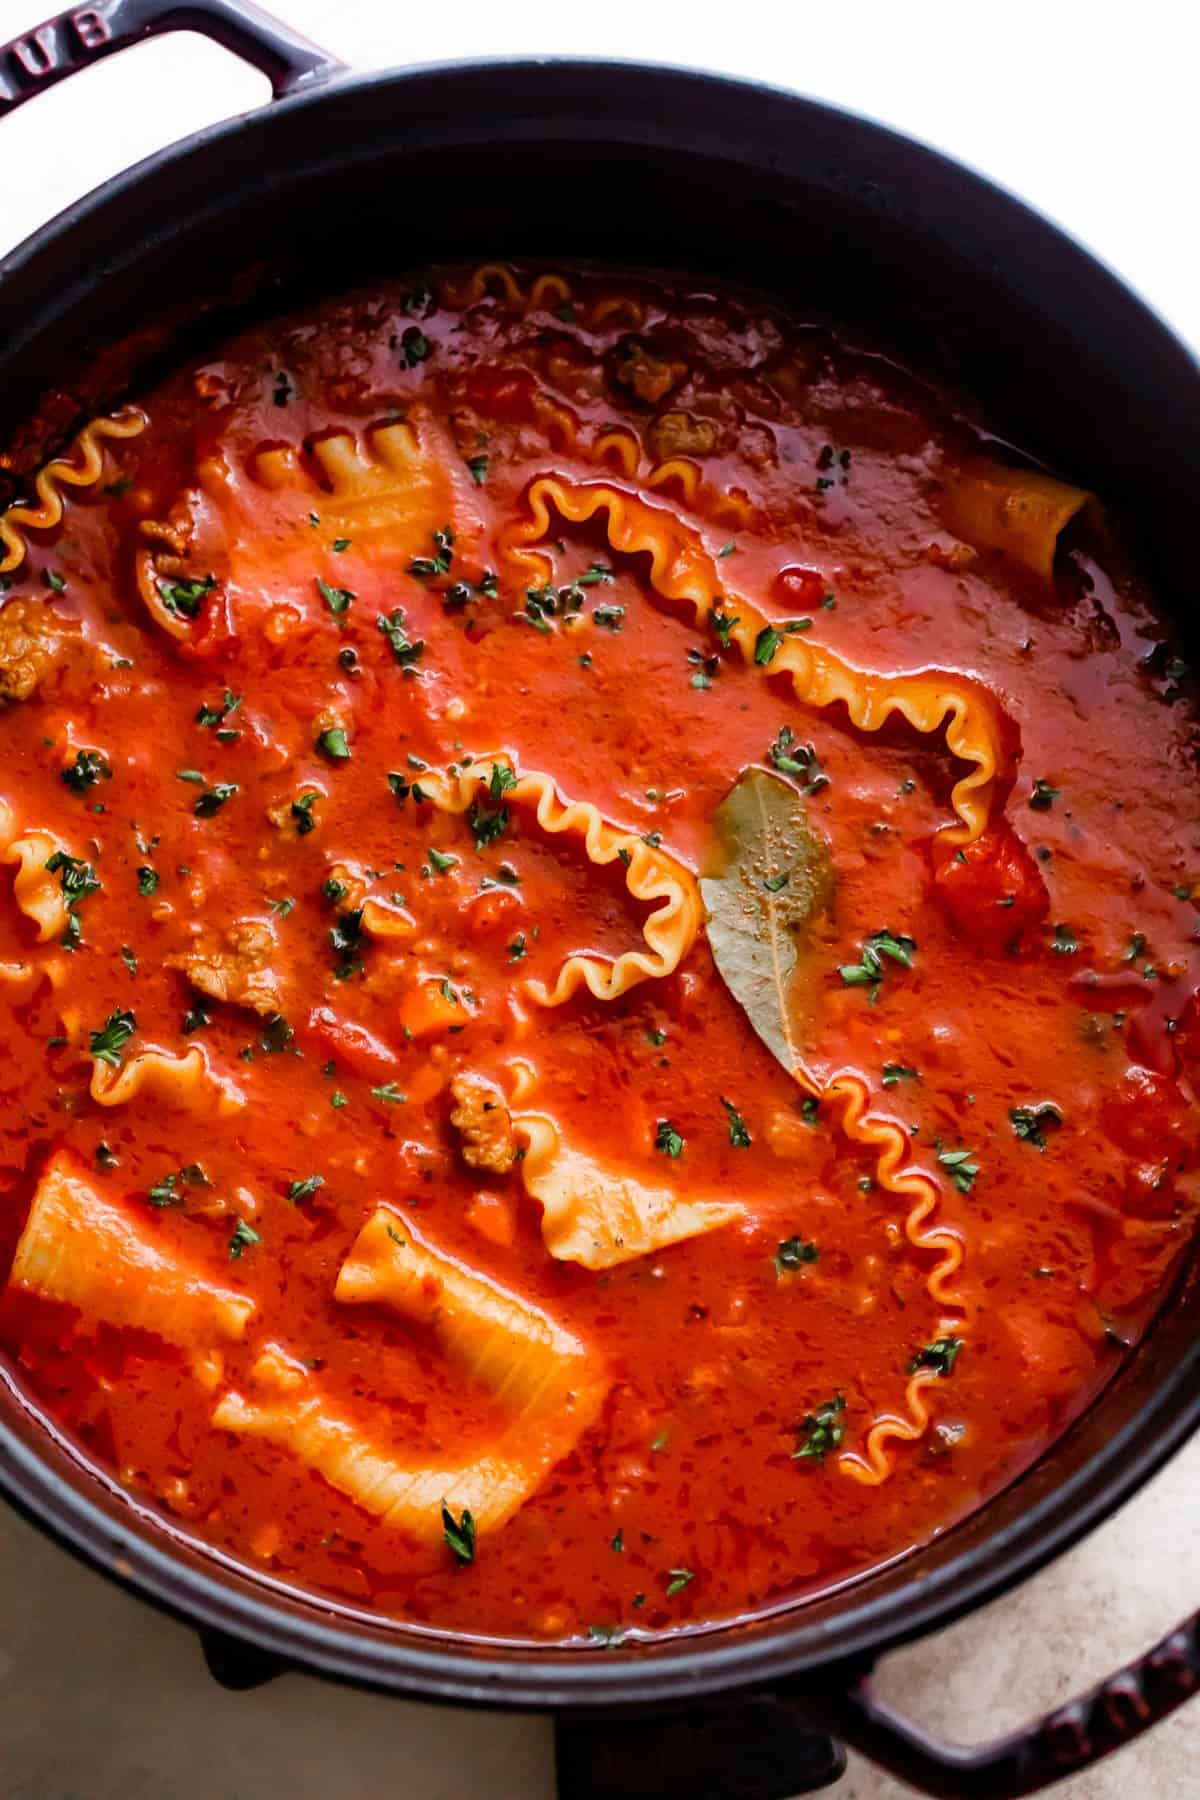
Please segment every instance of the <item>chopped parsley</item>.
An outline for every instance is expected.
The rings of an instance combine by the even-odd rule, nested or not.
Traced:
[[[523,959],[527,953],[527,945],[524,933],[519,933],[507,946],[510,961],[517,961]]]
[[[370,1090],[372,1097],[386,1103],[404,1103],[407,1098],[406,1094],[400,1090],[394,1081],[381,1086],[374,1087]]]
[[[444,1541],[458,1561],[468,1564],[474,1562],[476,1545],[476,1529],[474,1519],[469,1509],[464,1509],[457,1521],[444,1500],[441,1511]]]
[[[246,1248],[259,1245],[262,1241],[259,1233],[244,1220],[238,1219],[229,1242],[228,1251],[229,1261],[239,1260]]]
[[[293,897],[284,897],[269,902],[270,911],[274,914],[281,917],[287,917],[294,908],[296,903]]]
[[[448,525],[433,531],[432,536],[435,553],[433,557],[414,558],[408,565],[408,572],[419,580],[429,579],[448,573],[453,561],[454,532]]]
[[[883,1064],[882,1075],[882,1083],[886,1087],[895,1085],[904,1080],[915,1080],[919,1079],[917,1070],[909,1066],[897,1063]]]
[[[345,614],[356,597],[355,591],[345,588],[331,586],[318,576],[315,582],[319,593],[326,603],[331,613],[336,617]]]
[[[798,1236],[793,1236],[779,1242],[774,1258],[774,1265],[777,1273],[800,1269],[803,1265],[816,1263],[819,1258],[819,1250],[816,1242],[803,1240]]]
[[[431,867],[439,873],[445,873],[457,864],[458,858],[454,855],[442,852],[430,846],[427,853]]]
[[[363,908],[359,907],[343,912],[330,930],[328,942],[339,959],[334,969],[335,979],[344,980],[363,968],[358,954],[361,944]]]
[[[979,1168],[971,1159],[974,1153],[968,1149],[958,1149],[950,1151],[942,1150],[937,1151],[937,1162],[948,1171],[955,1187],[960,1193],[969,1194],[979,1173]]]
[[[137,868],[137,886],[139,895],[146,897],[153,895],[159,886],[160,878],[156,870],[149,865],[144,865]]]
[[[466,465],[476,485],[481,487],[486,484],[489,468],[489,459],[487,455],[477,455],[466,459]]]
[[[1062,1126],[1062,1115],[1059,1108],[1053,1102],[1044,1102],[1036,1105],[1020,1106],[1010,1109],[1009,1117],[1015,1135],[1020,1139],[1030,1143],[1041,1152],[1046,1149],[1046,1129],[1056,1129]]]
[[[1056,953],[1067,955],[1072,955],[1077,953],[1079,949],[1079,943],[1068,926],[1062,923],[1056,923],[1054,927],[1054,935],[1051,948]]]
[[[90,750],[79,750],[76,754],[73,762],[61,771],[61,779],[73,792],[82,793],[101,780],[112,779],[112,769],[101,752]]]
[[[160,579],[157,584],[161,598],[168,611],[175,615],[195,619],[199,612],[202,601],[217,585],[215,576],[208,575],[199,580],[191,581],[171,581]]]
[[[783,635],[774,627],[766,626],[756,635],[753,657],[755,664],[762,666],[769,665],[783,642]]]
[[[668,1571],[670,1579],[666,1592],[666,1597],[671,1598],[684,1589],[694,1578],[694,1572],[686,1568],[676,1568]]]
[[[121,957],[128,972],[132,977],[136,977],[138,970],[138,963],[136,955],[132,948],[127,945],[123,945],[120,951]]]
[[[377,615],[377,628],[386,636],[396,663],[410,672],[425,650],[424,640],[413,640],[408,637],[404,608],[397,607],[388,615]]]
[[[1032,809],[1040,811],[1047,811],[1051,809],[1055,800],[1060,794],[1061,790],[1052,786],[1046,780],[1039,778],[1034,781],[1028,804]]]
[[[602,605],[594,608],[592,615],[594,622],[601,627],[615,632],[621,630],[626,608],[616,605]]]
[[[668,1119],[658,1119],[654,1144],[656,1149],[672,1158],[679,1158],[684,1147],[684,1139],[674,1128]]]
[[[305,1177],[291,1181],[287,1190],[287,1198],[291,1203],[295,1204],[314,1195],[324,1184],[324,1177],[315,1173]]]
[[[242,696],[234,694],[226,687],[221,705],[215,706],[203,701],[195,716],[195,722],[205,728],[214,728],[222,725],[226,719],[241,706]]]
[[[409,368],[414,368],[427,359],[431,353],[431,344],[419,328],[413,326],[406,329],[401,337],[400,348],[405,365]]]
[[[147,1198],[150,1204],[158,1208],[166,1208],[183,1204],[183,1196],[179,1191],[179,1185],[205,1187],[211,1185],[201,1165],[192,1163],[163,1176],[148,1189]]]
[[[200,1007],[192,1007],[182,1021],[181,1031],[186,1035],[211,1025],[211,1016]]]
[[[805,1417],[797,1430],[798,1446],[792,1454],[793,1460],[807,1459],[822,1463],[827,1452],[837,1446],[844,1436],[845,1426],[843,1419],[847,1402],[840,1393]]]
[[[239,790],[238,784],[230,783],[217,783],[199,796],[192,807],[195,817],[208,818],[216,814]]]
[[[331,761],[350,760],[351,754],[345,729],[339,725],[323,730],[315,740],[315,749]]]
[[[264,1053],[270,1054],[279,1053],[286,1049],[294,1036],[293,1029],[282,1014],[274,1013],[267,1020],[260,1041],[260,1046]]]
[[[721,1102],[727,1113],[729,1142],[735,1148],[749,1148],[753,1140],[743,1117],[732,1101],[722,1096]]]
[[[115,1068],[120,1066],[120,1055],[125,1045],[136,1029],[136,1019],[132,1010],[118,1010],[110,1014],[102,1029],[90,1031],[90,1053],[93,1058]]]
[[[303,794],[290,804],[290,813],[296,822],[297,835],[305,835],[312,832],[316,826],[316,821],[312,815],[312,809],[317,799],[321,797],[316,791],[310,791]]]
[[[47,872],[59,874],[61,891],[68,911],[73,913],[87,896],[101,889],[101,883],[97,877],[93,866],[62,851],[55,851],[44,865]]]
[[[803,784],[803,793],[812,795],[829,785],[829,777],[825,773],[812,744],[798,744],[790,728],[785,725],[780,730],[768,753],[768,758],[773,767],[781,773],[793,777]]]
[[[727,650],[730,646],[730,635],[732,631],[740,622],[740,616],[726,614],[715,608],[710,608],[708,615],[709,622],[719,639],[722,648]]]
[[[963,1340],[953,1337],[943,1337],[923,1346],[914,1354],[908,1366],[908,1373],[912,1374],[922,1369],[932,1369],[945,1378],[951,1373],[956,1359],[963,1347]]]
[[[870,987],[873,1000],[886,971],[885,958],[905,968],[911,968],[917,945],[911,937],[885,929],[872,934],[861,943],[860,963],[842,965],[838,972],[845,985],[864,985]]]

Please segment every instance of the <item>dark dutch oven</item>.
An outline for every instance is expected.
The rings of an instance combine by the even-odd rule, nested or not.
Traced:
[[[1110,497],[1137,493],[1137,516],[1123,522],[1187,637],[1194,577],[1192,526],[1200,500],[1200,381],[1195,360],[1135,296],[1063,234],[972,173],[876,125],[789,94],[682,71],[571,61],[469,64],[359,77],[241,0],[97,0],[0,47],[0,115],[92,60],[162,31],[190,27],[220,41],[270,76],[276,102],[154,157],[70,209],[0,264],[0,444],[10,440],[50,390],[73,391],[76,407],[104,405],[195,341],[247,316],[391,266],[505,255],[667,266],[755,286],[798,308],[856,322],[979,398],[992,425]],[[561,1793],[570,1800],[671,1793],[767,1800],[836,1782],[847,1742],[932,1795],[993,1800],[1033,1792],[1136,1736],[1200,1686],[1200,1615],[1106,1684],[1010,1737],[970,1752],[934,1743],[871,1696],[871,1666],[883,1650],[938,1628],[1028,1575],[1124,1502],[1200,1422],[1200,1269],[1194,1257],[1148,1335],[1097,1402],[1030,1472],[952,1532],[842,1591],[749,1625],[603,1654],[468,1644],[338,1612],[194,1547],[129,1506],[30,1414],[11,1379],[0,1380],[0,1486],[20,1509],[98,1567],[200,1627],[212,1672],[232,1686],[250,1686],[289,1666],[429,1699],[556,1712]],[[188,291],[189,325],[172,298]],[[104,376],[83,380],[100,351]]]

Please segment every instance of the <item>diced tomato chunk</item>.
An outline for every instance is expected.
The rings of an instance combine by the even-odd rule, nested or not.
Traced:
[[[1174,1080],[1137,1065],[1129,1066],[1102,1107],[1103,1126],[1114,1143],[1145,1164],[1169,1160],[1174,1164],[1191,1150],[1196,1132],[1189,1106]]]
[[[340,1017],[329,1008],[319,1007],[310,1012],[308,1026],[326,1051],[354,1073],[364,1077],[374,1078],[393,1074],[398,1060],[397,1053],[361,1025]]]
[[[1044,880],[1026,846],[1004,820],[989,826],[977,840],[964,846],[935,850],[934,889],[956,928],[974,942],[988,948],[1004,949],[1046,916],[1050,903]]]

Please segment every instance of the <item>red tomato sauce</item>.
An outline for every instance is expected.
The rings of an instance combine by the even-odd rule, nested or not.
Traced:
[[[47,1161],[59,1153],[163,1252],[255,1302],[245,1338],[222,1346],[215,1385],[169,1337],[108,1322],[103,1265],[89,1305],[66,1305],[13,1280],[0,1302],[0,1346],[24,1391],[142,1504],[277,1578],[424,1625],[521,1639],[607,1641],[750,1614],[848,1578],[943,1531],[1030,1463],[1110,1376],[1160,1299],[1196,1220],[1194,712],[1146,589],[1094,514],[1063,534],[1052,584],[948,528],[942,495],[983,442],[945,395],[881,357],[709,289],[582,274],[542,291],[452,272],[430,284],[382,286],[258,328],[140,397],[146,430],[108,448],[102,480],[69,495],[60,527],[32,532],[0,611],[0,674],[15,602],[37,603],[53,626],[32,692],[0,709],[1,792],[18,835],[46,831],[99,881],[45,943],[0,876],[0,965],[61,964],[61,979],[16,997],[0,982],[0,1275],[9,1268]],[[879,1157],[771,1056],[714,964],[702,925],[673,972],[614,997],[539,1006],[524,989],[583,953],[605,965],[638,948],[650,908],[571,834],[550,835],[515,801],[494,836],[413,796],[423,774],[502,750],[696,876],[712,857],[714,811],[748,766],[779,772],[827,844],[835,897],[812,927],[802,979],[812,1064],[860,1077],[874,1115],[898,1122],[963,1253],[950,1308],[929,1292],[936,1256],[905,1234],[910,1202],[879,1180]],[[381,1203],[437,1250],[536,1306],[581,1343],[605,1391],[598,1416],[471,1559],[376,1517],[286,1446],[213,1426],[222,1391],[252,1391],[255,1359],[274,1343],[306,1369],[323,1404],[384,1455],[451,1466],[487,1450],[509,1418],[504,1400],[452,1361],[421,1322],[334,1298],[339,1268]],[[867,675],[939,670],[996,708],[1004,749],[983,834],[956,840],[951,791],[962,771],[939,732],[852,726],[843,707],[815,708],[656,590],[648,555],[612,547],[603,518],[550,525],[551,601],[511,563],[504,536],[543,474],[612,485],[689,521],[736,592]],[[551,1256],[519,1163],[502,1173],[466,1163],[450,1083],[466,1070],[511,1099],[518,1059],[569,1146],[608,1170],[692,1200],[738,1200],[737,1221],[598,1271]],[[196,1107],[93,1098],[97,1033],[131,1015],[113,1070],[142,1050],[202,1051],[207,1085]],[[910,1372],[925,1350],[927,1425],[886,1449],[887,1478],[870,1486],[843,1467],[881,1417],[907,1418]],[[420,471],[379,480],[376,432],[408,420],[422,439]],[[350,503],[317,449],[350,441],[368,467]],[[187,960],[224,954],[226,999],[195,984]],[[862,948],[879,932],[913,948],[873,969]],[[395,938],[361,928],[366,898],[402,920]],[[596,445],[616,428],[636,447],[633,472]],[[257,1010],[243,998],[255,969],[274,997]],[[227,932],[249,921],[259,949],[230,950]],[[175,636],[146,608],[145,581],[163,598]]]

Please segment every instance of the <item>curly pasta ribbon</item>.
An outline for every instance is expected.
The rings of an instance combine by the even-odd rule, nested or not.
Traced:
[[[543,273],[533,278],[527,289],[522,287],[513,269],[507,264],[494,262],[478,265],[463,281],[443,281],[440,298],[443,304],[461,311],[491,295],[524,312],[570,308],[573,315],[583,312],[592,329],[640,329],[645,320],[645,306],[633,296],[621,292],[597,295],[584,301],[578,300],[571,283],[558,273]]]
[[[944,726],[947,746],[954,757],[974,766],[953,787],[951,801],[960,823],[943,830],[946,843],[971,843],[985,828],[1003,754],[998,711],[984,692],[961,678],[933,670],[900,676],[871,674],[856,670],[831,651],[784,633],[768,665],[771,674],[788,673],[797,699],[822,709],[842,702],[852,723],[862,731],[877,731],[894,712],[926,735]],[[536,548],[552,531],[551,509],[576,524],[602,513],[607,517],[606,534],[612,549],[628,554],[649,553],[651,585],[664,598],[685,603],[698,627],[705,627],[713,610],[738,613],[727,634],[749,663],[755,660],[757,642],[770,623],[751,602],[722,579],[698,532],[667,510],[606,482],[578,482],[551,476],[536,477],[525,494],[529,516],[501,533],[500,548],[526,579],[541,586],[554,572],[549,555]]]
[[[166,1107],[195,1111],[211,1099],[220,1113],[228,1113],[239,1109],[246,1104],[240,1090],[209,1070],[203,1051],[194,1045],[181,1056],[154,1048],[140,1051],[116,1068],[98,1059],[94,1061],[90,1087],[91,1099],[107,1108],[145,1096]]]
[[[94,420],[82,429],[73,442],[69,456],[52,460],[39,471],[34,482],[38,505],[15,504],[0,515],[0,545],[5,553],[0,558],[0,574],[10,573],[22,563],[28,548],[20,527],[47,531],[59,525],[64,513],[63,487],[81,488],[93,485],[103,473],[103,439],[122,440],[142,434],[149,421],[141,411],[129,406],[111,417]]]
[[[614,999],[647,978],[659,979],[671,974],[694,942],[702,916],[699,892],[693,876],[660,849],[649,846],[635,833],[624,832],[606,822],[592,803],[560,799],[553,777],[535,770],[519,774],[513,753],[502,751],[477,756],[454,774],[422,773],[419,784],[422,796],[442,811],[462,815],[486,788],[494,769],[506,770],[516,781],[503,792],[503,804],[533,802],[538,827],[549,834],[571,833],[582,838],[587,859],[599,866],[624,861],[626,889],[638,902],[662,902],[643,923],[643,937],[648,950],[625,952],[610,963],[592,955],[574,954],[563,963],[552,987],[531,978],[523,983],[526,992],[540,1005],[553,1008],[569,1000],[582,984],[599,1000]]]
[[[915,1442],[924,1435],[931,1415],[923,1400],[923,1390],[941,1379],[935,1370],[916,1371],[907,1384],[904,1403],[908,1410],[908,1418],[895,1414],[884,1414],[877,1418],[868,1430],[864,1453],[844,1452],[838,1457],[838,1466],[841,1472],[867,1486],[879,1486],[891,1475],[893,1466],[885,1450],[889,1442]]]

